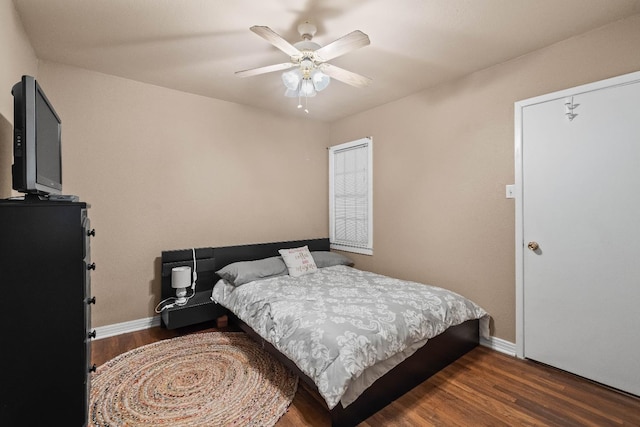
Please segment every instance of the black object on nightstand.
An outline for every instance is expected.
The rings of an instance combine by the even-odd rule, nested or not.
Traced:
[[[197,278],[195,295],[184,305],[180,306],[176,305],[172,307],[163,309],[161,313],[162,325],[168,329],[173,329],[213,320],[226,314],[228,310],[211,300],[211,292],[217,278],[215,274],[215,261],[212,248],[195,248]],[[194,268],[192,249],[162,251],[161,278],[161,294],[162,300],[175,297],[175,290],[171,286],[171,272],[174,267],[187,266]],[[191,295],[192,290],[188,288],[187,296]]]

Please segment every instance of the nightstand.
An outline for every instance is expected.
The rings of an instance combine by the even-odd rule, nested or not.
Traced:
[[[227,310],[223,307],[210,299],[211,294],[211,290],[198,292],[183,306],[176,306],[163,310],[161,316],[162,322],[167,329],[173,329],[199,323],[217,319],[217,318],[227,314]]]

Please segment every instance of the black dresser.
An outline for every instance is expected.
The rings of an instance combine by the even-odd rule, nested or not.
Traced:
[[[90,292],[90,275],[95,266],[91,261],[90,240],[96,233],[90,227],[86,202],[0,200],[0,294],[3,302],[0,315],[0,425],[5,426],[40,426],[44,425],[79,426],[87,425],[90,372],[95,369],[90,360],[91,338],[96,336],[91,330],[91,304],[96,303]]]

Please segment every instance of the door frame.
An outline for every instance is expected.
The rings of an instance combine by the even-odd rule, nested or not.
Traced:
[[[525,358],[524,339],[524,257],[525,252],[523,206],[524,185],[523,180],[523,138],[522,131],[523,109],[529,106],[541,103],[570,97],[611,87],[625,85],[640,82],[640,71],[638,71],[550,93],[515,102],[514,107],[514,141],[515,187],[515,279],[516,287],[515,292],[516,314],[516,357]],[[577,107],[575,113],[580,114]]]

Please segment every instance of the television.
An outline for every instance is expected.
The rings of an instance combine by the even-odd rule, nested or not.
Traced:
[[[13,189],[30,197],[37,196],[60,195],[62,191],[61,120],[42,89],[34,77],[25,75],[12,87],[12,94],[14,98],[14,156],[12,168],[12,185]]]

